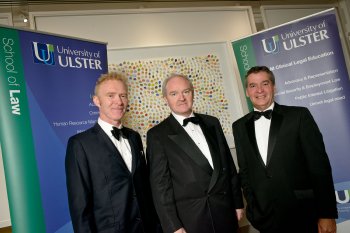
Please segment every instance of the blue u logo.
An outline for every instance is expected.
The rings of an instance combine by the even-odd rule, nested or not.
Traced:
[[[33,52],[34,62],[37,63],[49,65],[53,65],[55,64],[54,57],[54,52],[53,45],[49,44],[42,44],[37,42],[33,42]]]
[[[263,47],[265,52],[269,54],[277,54],[279,51],[279,39],[278,35],[276,35],[268,39],[263,39],[262,41]]]

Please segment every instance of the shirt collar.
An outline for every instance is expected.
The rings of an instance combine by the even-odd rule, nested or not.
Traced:
[[[193,112],[187,117],[185,117],[181,115],[175,114],[177,113],[172,112],[172,114],[176,120],[181,124],[179,125],[183,125],[183,120],[186,118],[190,117],[194,117],[194,113]]]
[[[273,102],[268,108],[263,111],[272,110],[273,110],[275,103]],[[257,109],[254,107],[254,111],[256,111],[261,112],[261,111]]]
[[[100,118],[98,118],[98,123],[103,130],[107,135],[111,137],[112,136],[113,136],[111,131],[115,126],[105,121]],[[118,127],[116,127],[121,129],[123,127],[122,124]]]

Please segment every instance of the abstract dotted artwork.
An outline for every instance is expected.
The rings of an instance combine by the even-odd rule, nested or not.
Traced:
[[[228,108],[228,102],[225,96],[223,78],[218,57],[214,55],[207,56],[185,57],[172,57],[156,60],[125,61],[119,64],[109,64],[109,72],[116,72],[124,74],[128,78],[129,92],[129,105],[128,110],[123,120],[123,124],[139,132],[145,144],[146,134],[149,129],[168,117],[171,112],[162,96],[162,81],[172,73],[183,74],[189,77],[193,84],[195,90],[194,97],[194,111],[215,116],[219,118],[225,134],[231,134],[230,129],[231,125]]]

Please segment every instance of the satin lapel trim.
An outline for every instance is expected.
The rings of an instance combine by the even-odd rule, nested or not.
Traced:
[[[210,191],[214,186],[218,179],[221,170],[220,153],[220,148],[218,148],[218,142],[214,135],[216,131],[215,127],[208,127],[203,123],[201,123],[200,126],[207,141],[210,151],[213,163],[214,168],[209,187],[208,191]]]
[[[212,173],[212,169],[209,163],[205,157],[197,146],[193,141],[187,134],[185,131],[185,134],[169,135],[169,138],[175,142],[186,154],[188,156],[198,165],[203,169],[209,173],[211,174]]]
[[[266,166],[259,151],[256,139],[255,130],[254,117],[253,119],[252,114],[251,112],[251,116],[246,123],[246,126],[250,143],[258,159],[264,167]]]
[[[199,166],[210,174],[212,173],[212,169],[209,163],[201,151],[192,139],[186,132],[182,127],[176,120],[173,116],[170,120],[171,125],[173,126],[175,130],[175,134],[169,134],[168,137],[182,149],[186,154],[188,156]]]
[[[283,120],[283,116],[279,114],[274,110],[272,113],[271,124],[270,128],[268,146],[267,161],[267,165],[268,165],[271,159],[272,154],[276,144],[278,134]]]
[[[121,166],[125,168],[128,172],[130,172],[125,163],[119,151],[114,144],[107,134],[103,131],[101,127],[98,124],[98,128],[96,128],[97,130],[98,138],[101,142],[103,144],[107,145],[107,147],[110,153],[109,155],[111,158],[112,159],[116,159]]]
[[[134,135],[131,135],[131,133],[129,133],[130,137],[129,136],[128,141],[130,146],[132,157],[132,166],[131,171],[133,175],[135,171],[137,166],[138,158],[138,151],[135,151],[136,148],[138,148],[136,142],[135,143],[135,139]],[[142,152],[143,154],[143,151]]]

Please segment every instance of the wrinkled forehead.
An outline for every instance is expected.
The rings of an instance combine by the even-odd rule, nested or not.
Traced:
[[[192,87],[191,82],[187,79],[183,77],[179,76],[175,76],[168,80],[167,86],[166,84],[166,89],[168,90],[176,88],[191,89],[192,89]]]

